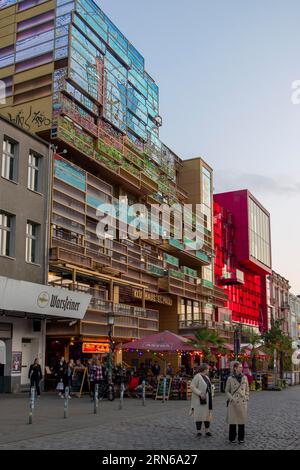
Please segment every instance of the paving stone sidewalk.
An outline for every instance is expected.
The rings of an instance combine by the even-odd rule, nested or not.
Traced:
[[[63,418],[63,400],[54,395],[44,395],[37,401],[33,425],[28,425],[29,400],[28,396],[0,396],[0,450],[29,449],[78,449],[105,450],[196,450],[235,449],[239,451],[246,449],[274,449],[281,450],[300,449],[300,387],[293,387],[281,392],[255,392],[251,394],[249,413],[249,422],[247,429],[246,444],[242,446],[229,444],[227,440],[227,426],[225,422],[226,408],[224,395],[216,396],[214,406],[214,420],[212,426],[213,438],[195,438],[194,423],[188,415],[189,403],[185,401],[172,401],[164,403],[148,399],[144,408],[140,399],[126,399],[122,410],[119,410],[119,401],[111,402],[101,401],[98,414],[93,415],[93,405],[88,397],[70,399],[68,420]]]

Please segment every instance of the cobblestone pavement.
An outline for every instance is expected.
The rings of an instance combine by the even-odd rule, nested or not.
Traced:
[[[161,450],[268,449],[300,449],[300,387],[293,387],[281,392],[255,392],[251,394],[249,410],[249,422],[247,429],[246,442],[244,446],[227,444],[227,426],[225,422],[226,408],[224,395],[215,397],[214,418],[212,426],[213,438],[196,438],[193,420],[188,415],[189,403],[185,401],[172,401],[164,403],[148,399],[144,408],[140,400],[132,399],[125,399],[123,409],[119,411],[119,402],[101,402],[97,416],[93,414],[93,406],[88,397],[70,399],[69,419],[63,419],[63,400],[54,395],[44,395],[38,400],[32,425],[28,425],[29,400],[27,396],[0,396],[0,450],[29,449],[69,449],[122,450],[140,449],[149,450]]]

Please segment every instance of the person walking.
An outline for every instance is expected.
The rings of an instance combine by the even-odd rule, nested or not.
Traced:
[[[67,386],[67,369],[68,367],[64,357],[61,357],[61,358],[57,364],[56,367],[57,386],[58,387],[56,387],[59,392],[59,396],[63,399],[65,387]]]
[[[245,441],[245,426],[247,421],[249,394],[249,385],[247,377],[242,373],[243,369],[243,365],[237,361],[233,366],[233,374],[228,379],[226,385],[225,392],[228,398],[227,403],[228,410],[227,411],[227,424],[229,424],[229,441],[236,444],[237,432],[238,427],[238,438],[239,444],[243,444]]]
[[[41,367],[39,363],[39,358],[35,358],[34,362],[30,367],[28,377],[30,380],[30,384],[31,388],[35,387],[37,394],[38,398],[41,395],[40,390],[40,383],[43,377]]]
[[[95,392],[95,388],[98,383],[99,387],[98,394],[102,399],[103,397],[103,376],[102,367],[101,363],[97,357],[93,358],[93,359],[89,369],[89,378],[91,386],[91,392],[92,396],[91,399],[94,400]]]
[[[69,394],[68,398],[71,399],[72,382],[75,366],[74,360],[72,358],[67,365],[66,374],[66,385],[69,389]]]
[[[209,377],[209,368],[208,364],[202,364],[199,368],[199,372],[195,375],[190,386],[192,393],[191,406],[190,415],[193,415],[196,426],[197,432],[197,436],[201,437],[202,435],[201,428],[202,430],[202,423],[204,422],[205,429],[205,433],[206,437],[211,437],[210,424],[212,419],[213,399],[213,392],[211,383]]]

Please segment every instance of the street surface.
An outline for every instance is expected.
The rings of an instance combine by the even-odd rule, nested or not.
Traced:
[[[28,425],[29,399],[27,394],[18,396],[4,395],[0,396],[0,450],[29,449],[53,449],[130,450],[134,449],[149,450],[193,450],[234,449],[238,450],[249,449],[281,449],[285,450],[300,449],[300,387],[296,386],[280,392],[251,392],[249,415],[245,446],[228,444],[227,435],[225,395],[220,395],[215,398],[214,419],[212,426],[213,438],[196,438],[193,420],[188,415],[189,403],[185,401],[172,401],[164,403],[148,399],[144,408],[140,399],[125,399],[123,409],[119,411],[119,401],[111,402],[100,402],[97,416],[93,414],[93,404],[87,396],[80,399],[72,398],[69,404],[69,418],[64,420],[63,400],[55,395],[44,395],[38,400],[32,425]]]

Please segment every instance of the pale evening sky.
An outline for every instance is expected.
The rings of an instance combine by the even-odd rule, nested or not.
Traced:
[[[291,99],[293,82],[300,79],[300,0],[170,0],[102,0],[97,3],[133,44],[145,57],[147,71],[156,81],[160,89],[160,113],[163,118],[161,139],[183,158],[202,156],[215,170],[215,192],[248,188],[271,213],[273,256],[273,268],[290,281],[293,293],[300,294],[300,245],[300,105],[293,105]]]

